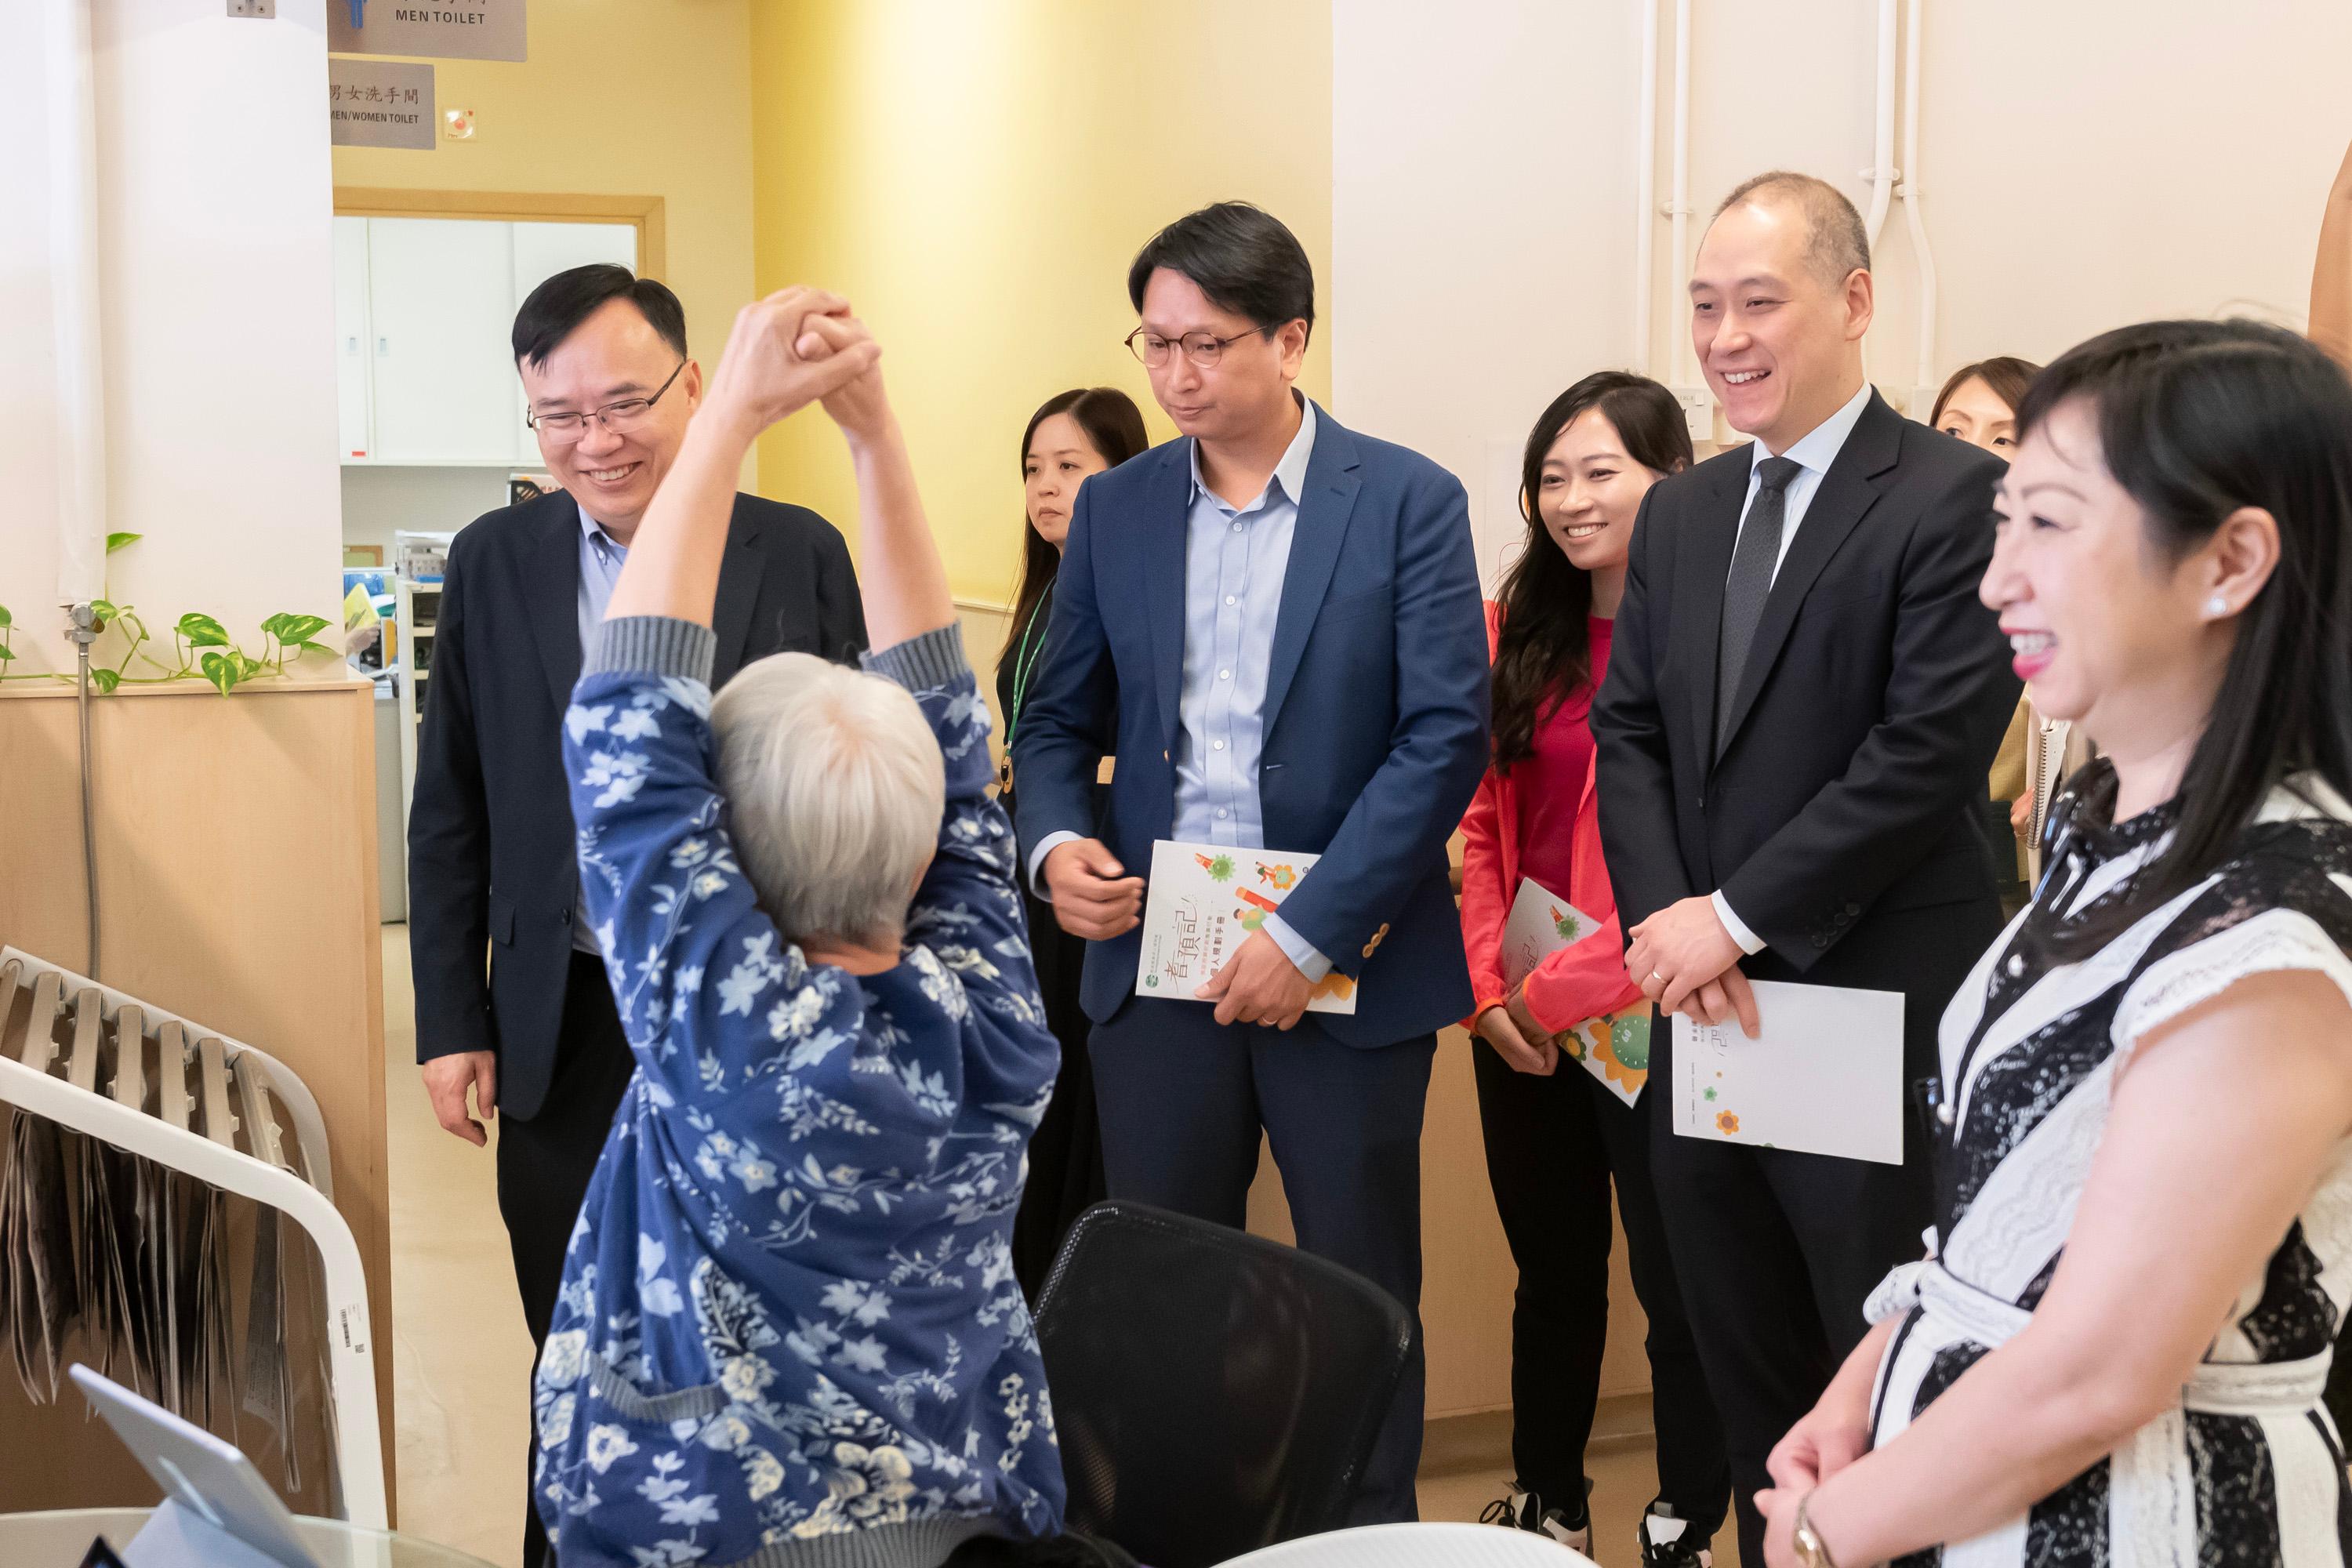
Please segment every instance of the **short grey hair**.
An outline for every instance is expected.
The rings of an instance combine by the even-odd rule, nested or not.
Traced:
[[[1832,287],[1840,287],[1853,271],[1870,269],[1871,257],[1867,227],[1852,201],[1833,185],[1815,176],[1787,171],[1772,171],[1754,176],[1739,184],[1716,209],[1716,218],[1738,204],[1767,205],[1783,202],[1801,212],[1808,225],[1807,260]]]
[[[916,880],[936,849],[944,807],[944,763],[937,742],[913,695],[890,680],[799,653],[783,653],[749,664],[717,693],[712,709],[718,774],[740,863],[764,907],[788,942],[824,938],[884,948],[900,942]]]

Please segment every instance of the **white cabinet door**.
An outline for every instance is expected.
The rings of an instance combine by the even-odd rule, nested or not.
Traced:
[[[636,231],[634,226],[565,222],[517,222],[512,225],[513,292],[518,310],[534,288],[558,272],[593,263],[611,263],[636,269]],[[516,461],[530,468],[540,467],[541,457],[535,435],[523,421],[526,403],[518,383],[513,403]]]
[[[514,308],[512,224],[493,221],[371,218],[369,224],[369,300],[373,337],[374,456],[380,460],[424,464],[512,459],[516,379],[509,347]]]
[[[369,404],[373,352],[369,324],[367,219],[337,216],[333,220],[335,340],[334,347],[339,404],[339,457],[363,458],[372,455]]]

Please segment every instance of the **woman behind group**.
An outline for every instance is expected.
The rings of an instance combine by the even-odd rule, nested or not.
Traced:
[[[2319,1400],[2352,1279],[2352,384],[2308,342],[2252,322],[2168,321],[2116,330],[2070,351],[2042,374],[2018,413],[2021,445],[1999,496],[1998,543],[1981,595],[2000,615],[2038,709],[2086,729],[2104,753],[2057,803],[2043,887],[1956,996],[1943,1022],[1936,1228],[1927,1260],[1895,1271],[1872,1300],[1875,1328],[1770,1460],[1769,1561],[1858,1566],[1966,1542],[1968,1562],[2344,1563],[2352,1524],[2344,1453]]]
[[[1990,799],[2008,805],[2019,869],[2029,886],[2039,875],[2041,837],[2052,803],[2064,780],[2090,760],[2088,740],[2071,725],[2034,710],[2030,698],[2021,698],[1989,778]],[[1945,383],[1933,406],[1930,423],[1936,428],[2010,460],[2016,450],[2017,410],[2041,367],[2020,358],[2000,356],[1961,367]]]
[[[995,678],[1006,757],[999,801],[1010,815],[1013,805],[1009,753],[1031,678],[1044,652],[1057,574],[1078,488],[1085,479],[1135,457],[1149,445],[1142,416],[1130,397],[1115,388],[1069,390],[1046,400],[1029,419],[1020,446],[1026,499],[1022,577]],[[1031,1143],[1029,1174],[1012,1243],[1017,1279],[1034,1302],[1069,1223],[1106,1193],[1087,1045],[1090,1024],[1079,1003],[1085,942],[1062,931],[1049,905],[1024,886],[1030,938],[1048,1025],[1061,1043],[1062,1058],[1053,1099]]]
[[[1635,518],[1649,486],[1693,460],[1684,414],[1667,388],[1636,374],[1601,372],[1571,385],[1539,417],[1525,447],[1521,504],[1528,529],[1525,548],[1487,611],[1493,667],[1493,762],[1465,816],[1463,933],[1479,1000],[1473,1057],[1490,1181],[1519,1275],[1512,1324],[1515,1488],[1487,1511],[1490,1521],[1548,1533],[1580,1551],[1591,1547],[1583,1453],[1594,1415],[1607,1327],[1612,1179],[1614,1175],[1635,1291],[1648,1317],[1661,1496],[1642,1525],[1646,1564],[1697,1563],[1729,1501],[1727,1464],[1666,1247],[1649,1172],[1646,1116],[1573,1059],[1562,1068],[1560,1042],[1581,1058],[1595,1054],[1567,1032],[1580,1026],[1611,1046],[1597,1058],[1614,1080],[1636,1092],[1646,1070],[1649,1005],[1629,974],[1600,841],[1589,709],[1605,672]],[[1596,921],[1591,933],[1546,958],[1515,987],[1505,981],[1504,930],[1524,878]]]

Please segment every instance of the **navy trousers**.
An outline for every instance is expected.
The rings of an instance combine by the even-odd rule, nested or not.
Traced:
[[[1311,1013],[1288,1033],[1258,1025],[1218,1026],[1207,1004],[1137,999],[1093,1031],[1092,1055],[1108,1194],[1244,1229],[1247,1194],[1258,1164],[1262,1128],[1279,1168],[1299,1247],[1364,1276],[1396,1297],[1415,1316],[1414,1347],[1356,1500],[1355,1523],[1405,1521],[1418,1517],[1414,1484],[1422,1441],[1425,1377],[1418,1320],[1421,1282],[1420,1142],[1435,1039],[1432,1034],[1371,1050],[1343,1046],[1321,1030]]]

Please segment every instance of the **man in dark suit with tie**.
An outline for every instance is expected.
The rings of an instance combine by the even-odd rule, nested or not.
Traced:
[[[563,271],[539,286],[519,310],[511,342],[542,456],[562,490],[483,516],[456,536],[440,595],[409,826],[410,932],[419,1063],[440,1124],[479,1146],[487,1138],[466,1097],[483,1119],[505,1112],[496,1154],[499,1195],[526,1317],[535,1345],[548,1331],[569,1236],[634,1063],[618,1022],[595,932],[579,923],[574,832],[560,749],[560,721],[636,525],[678,448],[701,388],[677,299],[662,283],[604,264]],[[719,642],[714,687],[749,661],[783,650],[845,659],[864,646],[863,608],[841,534],[809,510],[738,494],[723,560],[714,622]],[[546,1552],[535,1511],[527,1509],[525,1563],[535,1568]]]
[[[1779,173],[1747,182],[1725,202],[1701,245],[1691,285],[1694,345],[1727,422],[1755,441],[1658,483],[1643,503],[1608,676],[1593,710],[1604,855],[1631,942],[1627,967],[1664,1011],[1753,1024],[1752,978],[1896,991],[1904,994],[1906,1082],[1934,1073],[1936,1023],[1954,990],[2000,927],[1992,847],[1974,806],[2020,689],[1994,617],[1976,596],[1993,544],[1988,512],[1999,460],[1896,415],[1865,384],[1860,346],[1874,310],[1866,233],[1850,201],[1823,181]],[[1924,1131],[1908,1110],[1901,1167],[1672,1136],[1668,1094],[1651,1094],[1660,1204],[1734,1468],[1743,1561],[1761,1568],[1762,1528],[1753,1504],[1772,1444],[1809,1409],[1864,1329],[1864,1300],[1891,1266],[1919,1256],[1931,1196]],[[1670,1046],[1653,1064],[1659,1084],[1672,1083]]]
[[[1087,480],[1077,496],[1048,637],[1013,747],[1020,835],[1026,862],[1066,929],[1091,940],[1083,975],[1109,1192],[1240,1228],[1264,1130],[1281,1171],[1299,1245],[1367,1276],[1414,1309],[1420,1291],[1419,1140],[1436,1029],[1468,1012],[1472,998],[1444,849],[1486,762],[1486,658],[1475,565],[1463,487],[1423,457],[1348,430],[1294,390],[1314,315],[1312,270],[1291,232],[1258,208],[1228,202],[1181,218],[1146,244],[1128,279],[1140,324],[1130,341],[1181,437]],[[1171,839],[1323,856],[1193,1000],[1138,1000],[1138,909],[1155,840]],[[1412,1519],[1423,1415],[1419,1340],[1359,1496],[1362,1519]],[[1358,981],[1355,1014],[1304,1013],[1313,985],[1333,972]],[[1099,759],[1118,759],[1102,818],[1093,798]]]

